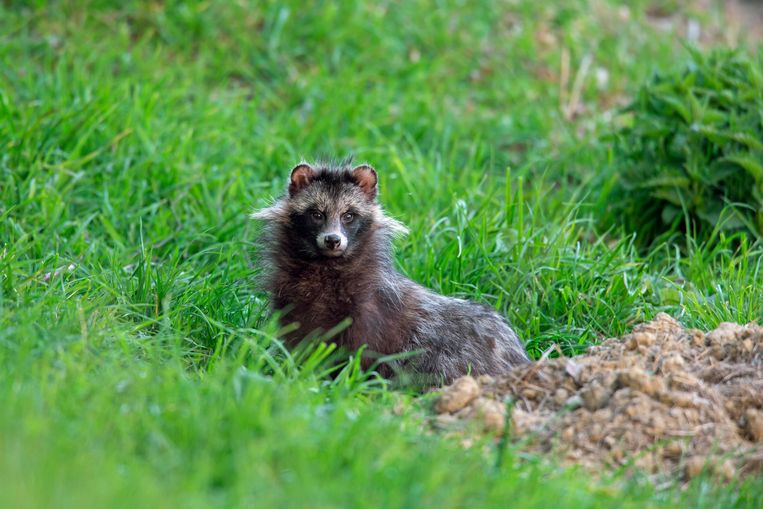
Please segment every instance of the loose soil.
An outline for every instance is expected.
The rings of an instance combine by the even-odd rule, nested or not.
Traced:
[[[506,436],[530,452],[552,453],[564,463],[580,465],[592,471],[622,467],[649,473],[691,478],[704,471],[726,479],[763,470],[763,328],[755,324],[743,325],[724,323],[710,333],[684,328],[667,314],[660,314],[653,321],[638,326],[629,334],[621,338],[607,340],[580,357],[545,359],[501,377],[463,377],[444,389],[434,408],[438,414],[434,421],[438,428],[450,430],[472,430]]]

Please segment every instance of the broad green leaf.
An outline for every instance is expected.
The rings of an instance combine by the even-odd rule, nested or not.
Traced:
[[[739,153],[737,154],[729,155],[721,159],[722,161],[726,161],[734,163],[738,165],[747,171],[754,178],[756,182],[763,180],[763,164],[761,164],[761,159],[747,154]]]

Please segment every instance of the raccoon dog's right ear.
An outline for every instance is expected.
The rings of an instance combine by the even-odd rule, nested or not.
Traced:
[[[293,196],[297,194],[312,182],[316,175],[315,169],[306,163],[301,163],[292,169],[288,189],[289,195]]]
[[[370,166],[365,164],[353,168],[352,173],[352,177],[355,182],[369,199],[372,200],[376,197],[378,179],[376,171]]]

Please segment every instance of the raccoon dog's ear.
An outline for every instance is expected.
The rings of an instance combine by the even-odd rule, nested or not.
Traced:
[[[377,184],[378,180],[376,171],[370,165],[362,165],[355,167],[352,171],[352,177],[356,184],[359,186],[369,199],[375,199],[377,192]]]
[[[316,175],[316,170],[306,163],[301,163],[292,169],[288,188],[289,196],[294,196],[310,184]]]

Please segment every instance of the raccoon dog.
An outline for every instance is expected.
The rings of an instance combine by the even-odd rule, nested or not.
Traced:
[[[426,383],[448,382],[465,374],[500,374],[529,360],[522,343],[504,319],[493,309],[480,304],[436,294],[404,277],[394,269],[391,246],[393,236],[406,230],[402,224],[385,216],[377,200],[378,184],[376,171],[366,164],[352,167],[347,162],[337,165],[300,163],[291,172],[287,194],[269,207],[254,213],[252,217],[266,222],[261,240],[266,270],[265,285],[270,294],[272,307],[281,312],[281,324],[292,326],[285,339],[289,346],[320,336],[349,318],[349,325],[330,340],[353,351],[366,344],[364,366],[370,366],[374,356],[409,353],[410,357],[379,369],[386,377],[398,370]]]

